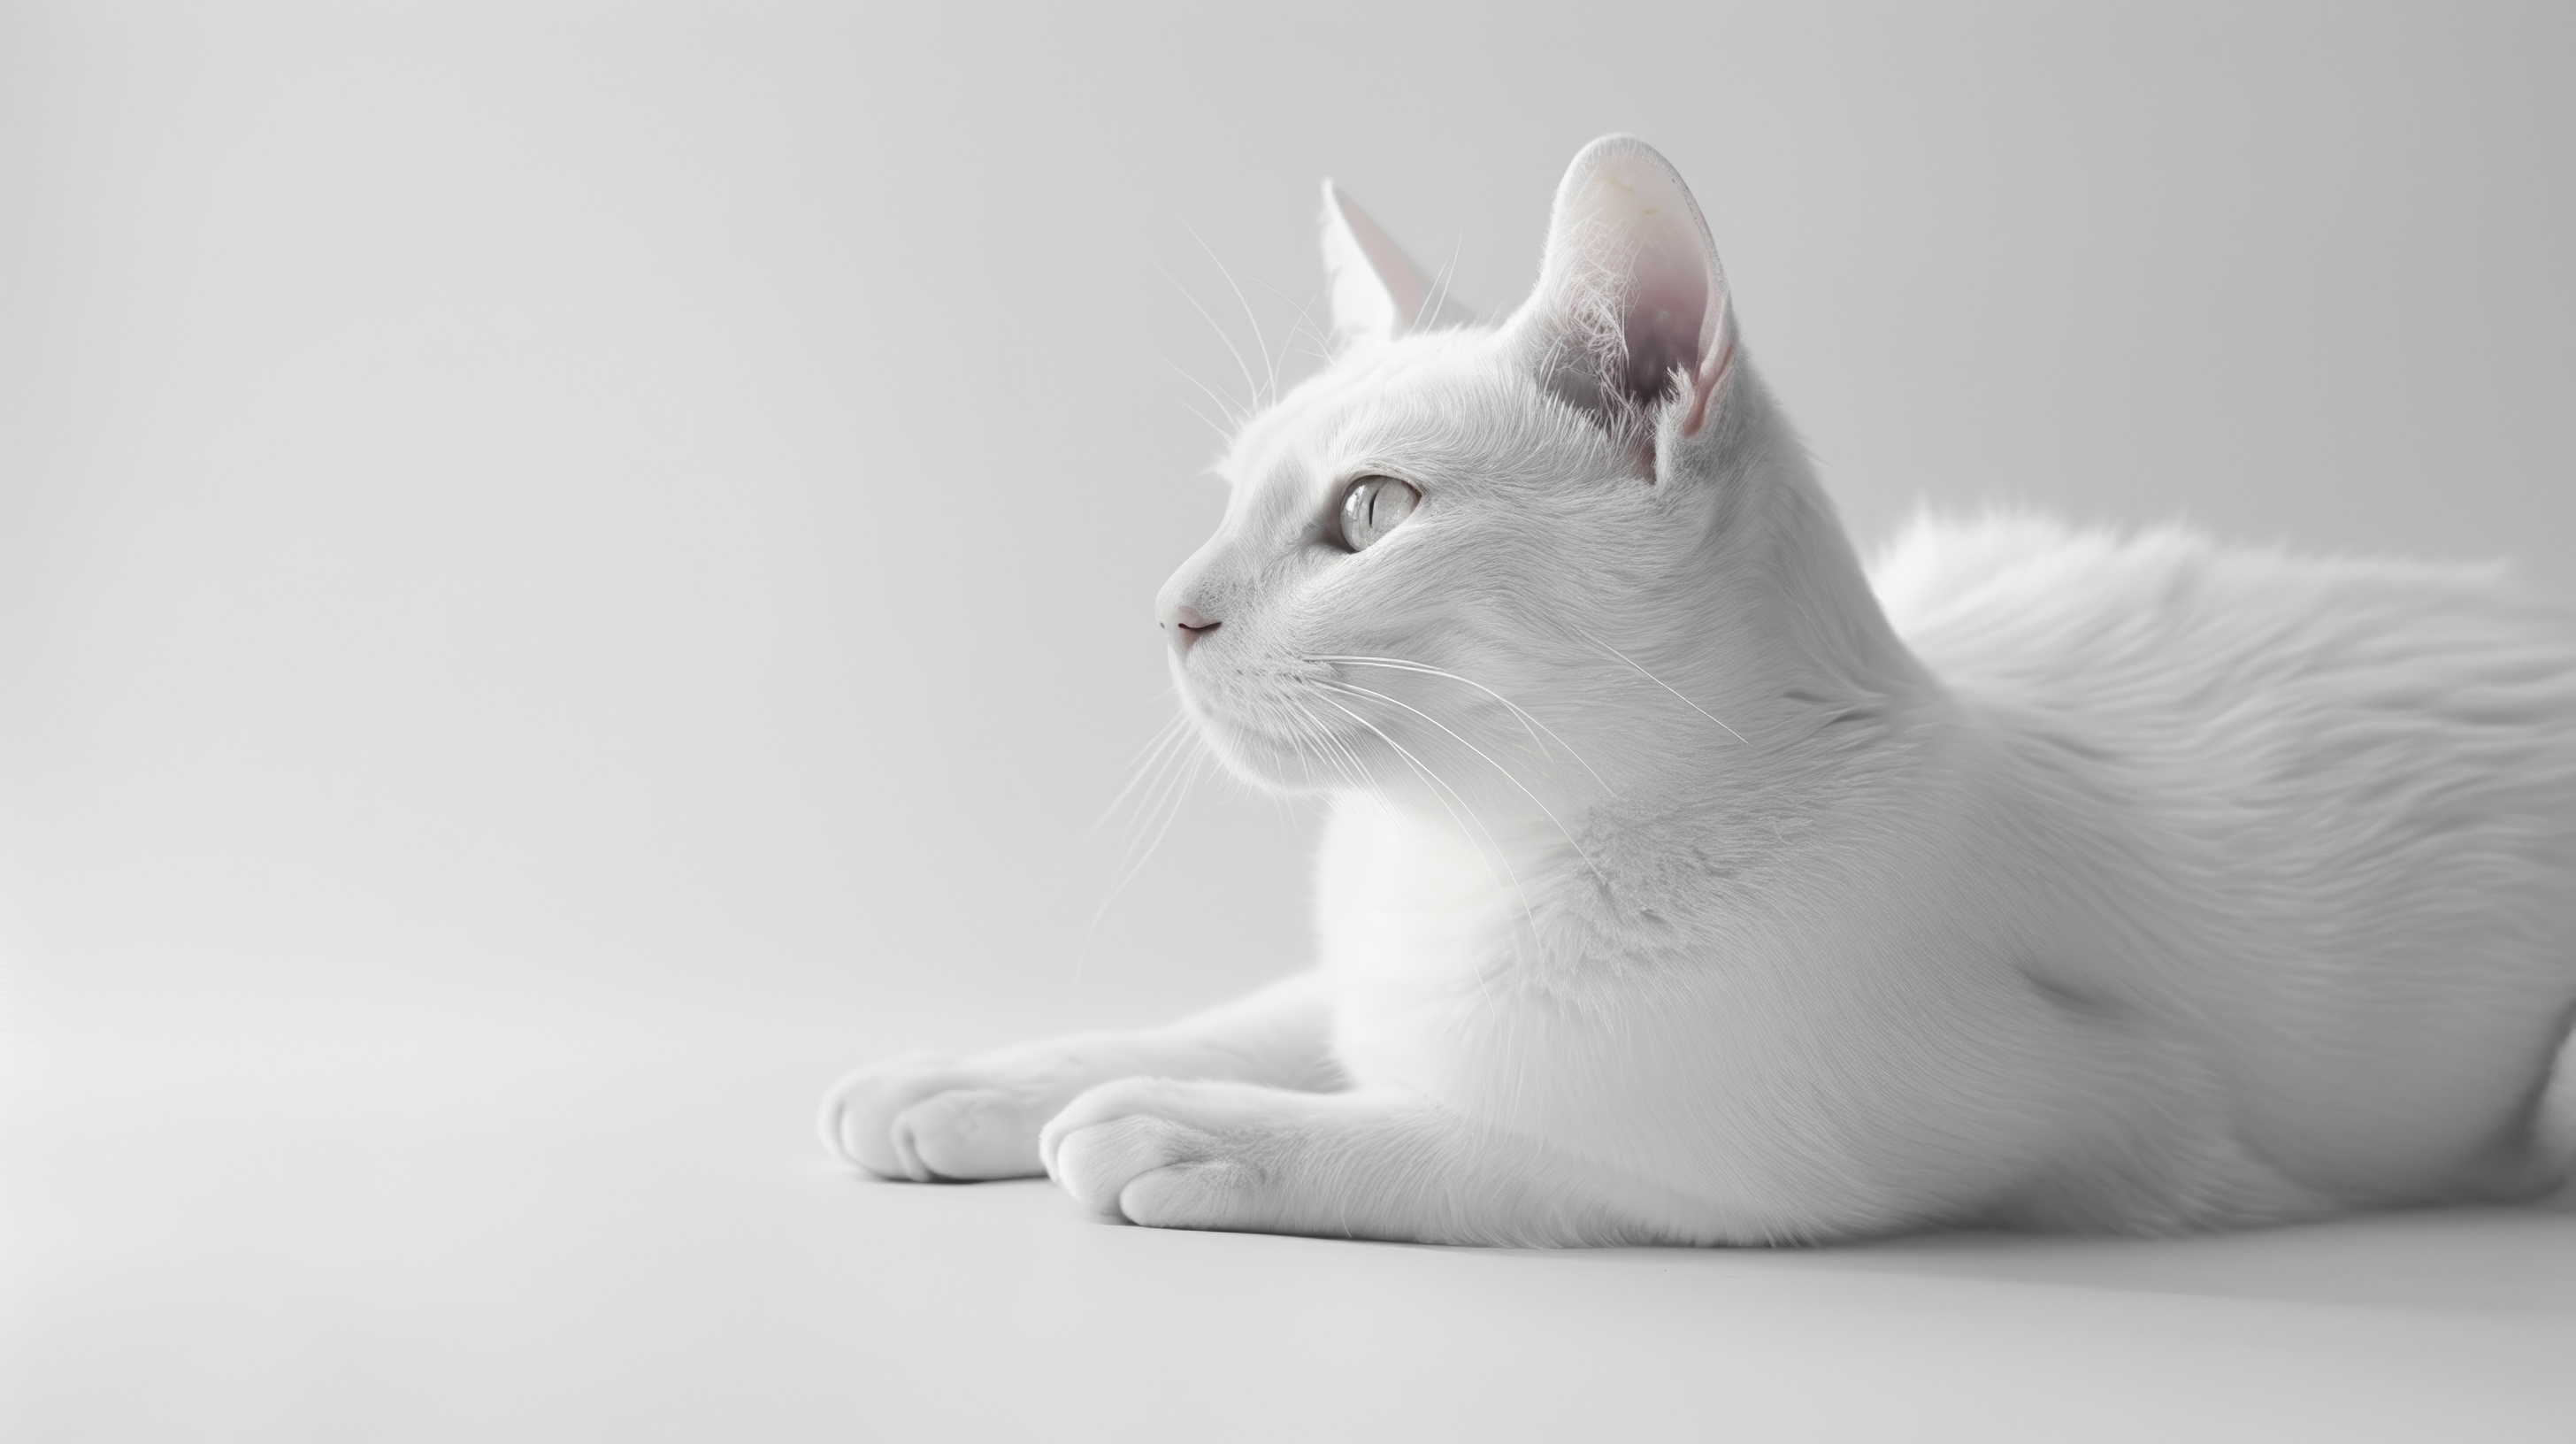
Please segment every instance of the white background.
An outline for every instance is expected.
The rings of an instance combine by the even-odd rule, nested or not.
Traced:
[[[1094,1229],[1044,1189],[857,1186],[814,1160],[805,1111],[830,1076],[881,1051],[1161,1018],[1297,964],[1309,818],[1209,777],[1105,911],[1149,806],[1090,829],[1169,706],[1149,598],[1220,510],[1208,418],[1312,364],[1317,180],[1332,173],[1475,304],[1504,310],[1528,287],[1556,174],[1597,133],[1642,134],[1690,176],[1723,250],[1749,339],[1866,545],[1916,506],[2022,502],[2105,523],[2173,519],[2298,546],[2509,558],[2576,596],[2576,12],[2550,6],[1139,7],[14,6],[0,12],[0,940],[6,964],[8,1392],[30,1438],[907,1437],[1087,1420],[1209,1438],[1230,1408],[1235,1431],[1734,1420],[1751,1437],[1897,1429],[1905,1406],[2029,1433],[2284,1427],[2313,1407],[2364,1433],[2438,1419],[2568,1419],[2576,1394],[2535,1365],[2576,1343],[2576,1233],[2537,1217],[2399,1220],[2200,1245],[1925,1243],[1831,1257],[1462,1255]]]

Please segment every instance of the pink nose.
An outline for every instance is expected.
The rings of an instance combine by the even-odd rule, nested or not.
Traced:
[[[1177,650],[1184,656],[1194,644],[1222,625],[1190,605],[1182,605],[1176,608],[1172,618],[1165,625]]]

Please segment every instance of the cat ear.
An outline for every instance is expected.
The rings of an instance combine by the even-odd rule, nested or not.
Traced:
[[[1328,179],[1323,186],[1322,249],[1329,282],[1336,351],[1359,343],[1383,341],[1411,331],[1470,324],[1476,315],[1451,297],[1443,283],[1424,271],[1338,186]]]
[[[1595,140],[1574,158],[1556,193],[1538,288],[1509,325],[1527,338],[1542,374],[1560,393],[1619,429],[1651,422],[1657,407],[1676,395],[1687,399],[1681,434],[1696,435],[1731,368],[1736,346],[1731,306],[1712,238],[1696,202],[1676,170],[1654,149],[1631,137],[1611,136]]]

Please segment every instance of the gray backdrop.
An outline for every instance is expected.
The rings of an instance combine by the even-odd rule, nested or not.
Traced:
[[[1943,1239],[1844,1251],[1548,1258],[1089,1228],[1043,1184],[941,1190],[853,1183],[823,1163],[805,1119],[834,1073],[883,1051],[1156,1018],[1233,993],[1301,959],[1311,816],[1212,778],[1089,829],[1170,707],[1149,599],[1221,510],[1208,419],[1312,365],[1317,180],[1334,174],[1472,301],[1502,310],[1528,287],[1559,168],[1597,133],[1636,132],[1680,164],[1713,222],[1757,353],[1866,545],[1917,506],[2023,502],[2106,523],[2181,517],[2255,540],[2456,557],[2508,555],[2571,596],[2570,380],[2576,380],[2576,10],[2563,5],[1204,6],[512,4],[0,6],[0,1285],[0,1435],[49,1440],[1145,1437],[1932,1437],[1940,1420],[1998,1439],[2522,1435],[2575,1409],[2576,1241],[2568,1219],[2415,1217],[2177,1245]],[[1106,907],[1133,849],[1172,817],[1160,847]]]

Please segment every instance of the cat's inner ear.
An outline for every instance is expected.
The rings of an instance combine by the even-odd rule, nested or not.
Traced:
[[[1329,281],[1336,351],[1358,344],[1385,341],[1410,331],[1471,324],[1476,316],[1449,293],[1443,278],[1427,272],[1401,249],[1388,234],[1333,182],[1325,181],[1321,246]]]
[[[1539,285],[1510,324],[1524,339],[1545,382],[1619,432],[1631,433],[1671,399],[1686,399],[1682,433],[1696,435],[1731,368],[1736,348],[1730,302],[1712,238],[1694,198],[1672,165],[1641,140],[1615,135],[1592,142],[1572,162],[1556,193]]]

